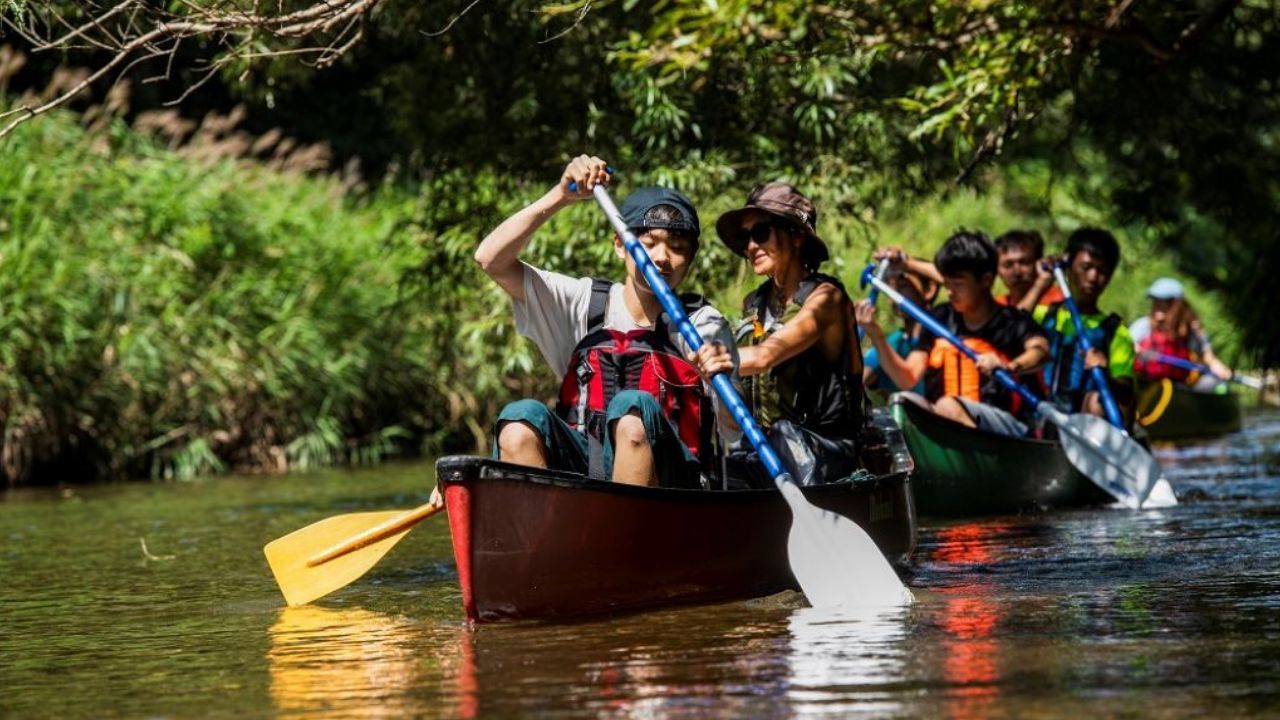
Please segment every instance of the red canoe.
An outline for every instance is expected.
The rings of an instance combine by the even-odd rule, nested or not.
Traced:
[[[758,597],[796,586],[787,561],[786,543],[791,521],[790,510],[777,490],[688,490],[644,488],[591,480],[575,474],[540,470],[477,457],[453,456],[437,461],[437,476],[445,497],[465,612],[469,620],[482,622],[520,618],[553,618],[674,604]],[[907,472],[896,473],[804,489],[806,497],[816,505],[837,512],[862,526],[891,561],[906,562],[916,542],[916,517]]]

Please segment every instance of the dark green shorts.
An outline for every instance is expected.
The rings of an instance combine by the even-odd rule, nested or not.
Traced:
[[[579,433],[543,403],[530,399],[513,402],[503,408],[494,428],[494,457],[498,456],[497,435],[507,422],[522,422],[530,426],[542,440],[550,468],[589,475],[593,449],[601,454],[602,479],[611,479],[613,472],[614,451],[613,432],[616,420],[631,413],[640,417],[655,458],[658,482],[661,487],[701,488],[699,464],[664,414],[653,396],[637,389],[619,392],[612,400],[606,411],[606,432],[602,443],[593,443],[585,434]]]

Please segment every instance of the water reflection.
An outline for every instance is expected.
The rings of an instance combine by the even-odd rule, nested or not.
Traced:
[[[877,611],[836,608],[806,608],[795,611],[787,623],[791,639],[788,660],[790,671],[788,695],[794,710],[802,714],[818,713],[868,713],[876,716],[901,712],[901,703],[892,694],[903,673],[908,608],[901,607]]]
[[[411,714],[415,708],[409,691],[422,682],[418,655],[425,643],[419,626],[408,619],[360,609],[335,609],[310,606],[284,608],[269,632],[270,693],[276,709],[281,714],[301,714],[311,717],[349,717],[380,718],[401,717]]]
[[[493,625],[480,626],[473,632],[474,649],[456,675],[459,689],[468,676],[476,694],[478,718],[554,713],[564,716],[627,718],[734,716],[767,717],[787,716],[788,673],[784,660],[788,640],[785,621],[794,608],[771,605],[734,603],[665,610],[569,623]]]
[[[999,695],[999,644],[995,635],[1000,619],[999,606],[993,600],[995,589],[990,582],[979,581],[940,589],[943,598],[939,624],[944,634],[940,644],[943,678],[948,687],[943,705],[946,716],[957,720],[966,720],[988,716]],[[938,529],[937,544],[932,559],[948,572],[963,573],[979,566],[988,566],[995,562],[1001,550],[1009,551],[1001,539],[1010,534],[1009,525],[970,523]]]

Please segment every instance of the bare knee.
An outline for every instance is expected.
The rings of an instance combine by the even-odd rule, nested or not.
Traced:
[[[1082,412],[1100,417],[1104,417],[1104,409],[1100,399],[1096,392],[1091,392],[1086,395],[1082,404]]]
[[[967,426],[974,426],[974,422],[961,402],[956,398],[952,396],[944,396],[934,403],[933,409],[936,414]]]
[[[649,442],[642,419],[638,415],[628,414],[621,417],[616,421],[614,429],[614,443],[617,448],[636,449],[648,446]]]
[[[498,442],[500,459],[507,460],[527,459],[531,454],[542,455],[543,440],[535,429],[527,423],[520,421],[512,421],[504,424],[499,431]]]

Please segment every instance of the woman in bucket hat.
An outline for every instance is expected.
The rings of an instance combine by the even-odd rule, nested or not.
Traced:
[[[856,472],[863,417],[862,359],[855,331],[853,305],[839,280],[819,272],[820,264],[829,258],[828,248],[816,232],[817,212],[812,202],[788,183],[771,182],[753,188],[743,207],[721,215],[716,224],[717,233],[728,248],[750,262],[753,272],[767,279],[743,300],[744,320],[736,332],[745,397],[796,480],[804,486],[836,481]],[[746,452],[733,455],[739,461],[750,457]]]

